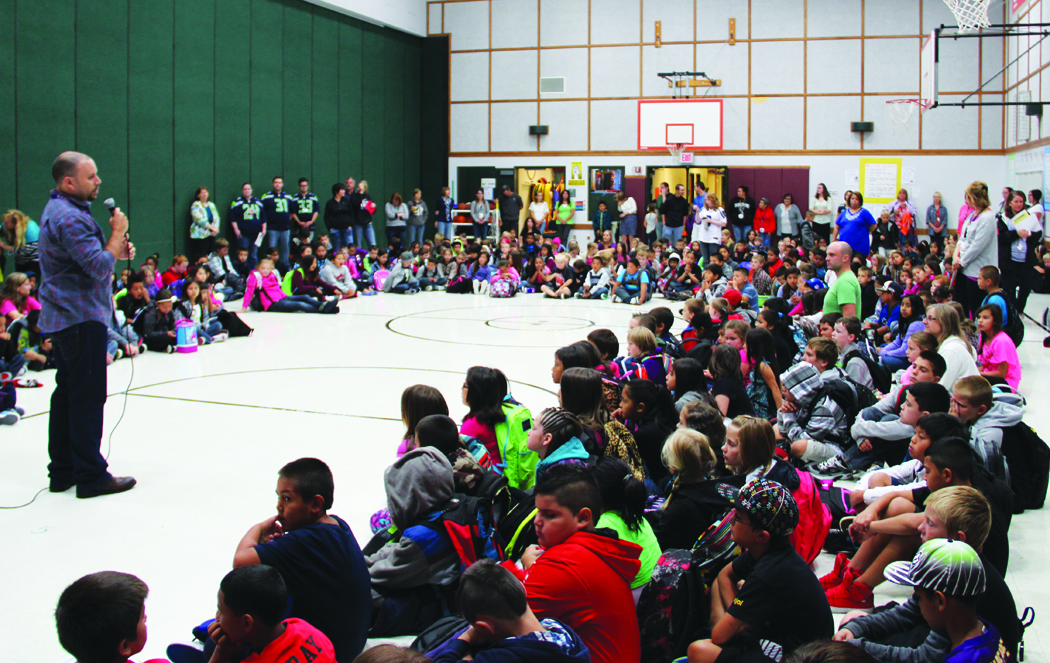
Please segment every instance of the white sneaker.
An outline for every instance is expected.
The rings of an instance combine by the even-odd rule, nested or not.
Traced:
[[[223,342],[229,338],[229,333],[226,331],[222,331],[217,334],[213,336],[213,342],[218,343]]]
[[[630,300],[630,304],[635,305],[639,304],[639,298],[637,297],[635,297]]]
[[[475,295],[479,294],[480,286],[481,282],[477,280],[472,280],[472,284],[473,292]]]
[[[329,302],[333,302],[333,301],[337,302],[341,300],[341,296],[339,295],[332,295],[325,297],[325,301]]]
[[[14,409],[0,412],[0,425],[14,425],[19,421],[21,417]]]
[[[424,289],[424,291],[431,291],[435,288],[431,285],[427,285]]]

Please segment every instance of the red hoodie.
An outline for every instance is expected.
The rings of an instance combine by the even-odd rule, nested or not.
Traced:
[[[641,657],[640,635],[630,584],[639,571],[641,547],[636,544],[611,538],[598,533],[581,531],[574,534],[561,544],[546,550],[527,573],[524,581],[530,606],[539,619],[556,619],[566,624],[577,633],[590,650],[593,663],[638,663]]]

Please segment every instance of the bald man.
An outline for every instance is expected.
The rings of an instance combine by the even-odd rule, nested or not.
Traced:
[[[846,242],[836,241],[827,248],[826,264],[828,272],[833,272],[836,276],[824,299],[823,314],[838,313],[844,316],[858,316],[861,309],[861,290],[859,282],[851,268],[852,250]]]
[[[91,203],[97,196],[101,182],[93,159],[78,152],[65,152],[56,157],[51,170],[56,184],[41,215],[39,246],[41,274],[39,327],[51,336],[56,364],[55,389],[52,395],[49,423],[50,492],[63,492],[75,486],[78,499],[127,491],[136,484],[134,477],[113,477],[100,450],[103,428],[103,411],[107,396],[106,356],[107,328],[115,323],[111,281],[117,259],[132,259],[135,250],[125,237],[129,221],[118,208],[111,216],[108,240],[90,212]]]

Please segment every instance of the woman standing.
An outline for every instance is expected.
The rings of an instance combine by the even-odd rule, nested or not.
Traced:
[[[797,237],[799,233],[799,227],[803,220],[799,209],[793,202],[793,198],[792,194],[788,193],[783,195],[783,202],[777,205],[774,211],[776,219],[776,232],[780,238],[789,237]]]
[[[633,237],[637,235],[637,208],[636,201],[631,197],[627,196],[625,192],[621,191],[616,194],[616,198],[620,216],[619,232],[621,241],[629,246],[629,238]]]
[[[194,259],[208,255],[211,251],[213,242],[219,231],[219,215],[216,207],[209,199],[209,191],[204,187],[199,187],[195,195],[195,200],[191,206],[191,215],[192,219],[190,231],[191,249]]]
[[[818,237],[822,238],[826,241],[830,241],[831,231],[831,223],[834,218],[835,214],[831,207],[830,195],[824,183],[819,183],[813,198],[810,202],[810,209],[814,214],[813,228]]]
[[[472,219],[474,240],[480,242],[487,238],[491,214],[491,210],[487,201],[483,190],[479,189],[476,194],[476,199],[472,201],[470,210]]]
[[[410,214],[407,225],[408,236],[407,241],[410,246],[414,242],[422,243],[428,211],[426,204],[422,199],[422,191],[417,188],[413,190],[412,199],[409,205],[409,210]]]
[[[555,211],[558,222],[557,226],[557,230],[562,247],[566,247],[568,243],[569,233],[575,212],[575,207],[570,198],[569,190],[564,190],[559,193],[559,201]]]
[[[541,235],[546,231],[547,223],[550,216],[550,208],[544,199],[543,193],[538,188],[534,195],[534,201],[530,203],[529,210],[531,218],[533,219],[538,230]]]
[[[390,201],[385,205],[386,223],[386,233],[388,242],[394,255],[400,255],[402,246],[409,212],[399,192],[395,192],[391,197]]]
[[[1035,252],[1042,242],[1043,232],[1041,223],[1025,203],[1025,195],[1023,191],[1013,191],[1002,214],[996,216],[998,255],[1001,278],[1000,284],[1002,289],[1009,294],[1016,304],[1018,312],[1023,312],[1029,295],[1038,275],[1034,268],[1040,262]]]
[[[838,216],[833,233],[832,241],[840,240],[849,244],[854,253],[866,257],[870,251],[870,233],[876,226],[875,219],[869,211],[863,208],[863,195],[859,192],[849,192],[848,207]]]
[[[995,213],[990,209],[987,184],[976,180],[965,191],[966,202],[974,209],[960,233],[959,240],[954,252],[951,268],[954,273],[954,300],[961,303],[967,316],[971,318],[980,306],[984,295],[977,284],[980,269],[987,265],[998,266]]]
[[[718,197],[714,193],[709,193],[705,196],[704,207],[697,216],[692,231],[691,240],[699,242],[704,267],[708,265],[710,256],[718,251],[721,240],[721,231],[727,224],[727,219],[723,209],[719,205]]]
[[[933,203],[928,208],[926,214],[926,223],[931,245],[936,243],[943,254],[943,243],[947,233],[947,210],[942,203],[942,196],[940,192],[933,193]]]
[[[0,247],[5,251],[15,253],[15,271],[26,273],[30,272],[39,276],[40,272],[38,255],[39,225],[19,210],[13,209],[7,211],[3,217],[3,241],[0,241]]]
[[[437,219],[435,223],[436,234],[440,234],[449,241],[453,238],[454,230],[452,211],[455,206],[450,194],[450,187],[442,187],[442,194],[439,199],[435,213]]]
[[[362,180],[358,183],[357,190],[351,197],[350,204],[354,221],[354,238],[357,244],[361,248],[367,249],[377,245],[374,229],[372,225],[372,216],[375,212],[376,206],[368,192],[368,184],[366,180]]]
[[[892,219],[897,226],[902,247],[907,246],[915,246],[917,242],[916,225],[917,221],[917,209],[908,199],[908,190],[901,188],[897,195],[897,199],[888,207]]]

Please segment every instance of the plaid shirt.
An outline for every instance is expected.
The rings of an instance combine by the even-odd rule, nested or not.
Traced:
[[[39,245],[41,276],[39,296],[42,306],[39,323],[42,332],[56,332],[86,321],[95,321],[110,326],[115,326],[111,280],[116,260],[115,256],[104,249],[107,241],[99,225],[90,214],[90,204],[69,198],[53,189],[41,217]]]

